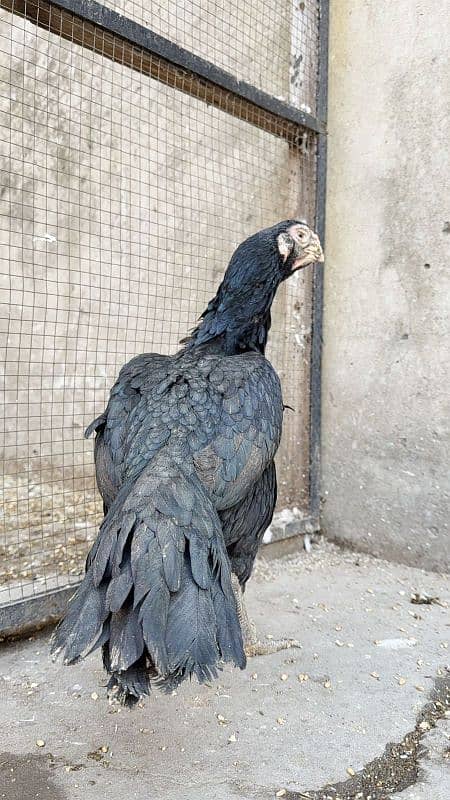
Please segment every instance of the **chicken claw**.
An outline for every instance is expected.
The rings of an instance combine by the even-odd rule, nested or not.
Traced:
[[[284,638],[278,639],[268,638],[264,641],[258,638],[255,624],[249,617],[244,601],[242,589],[237,576],[233,572],[231,577],[233,590],[236,602],[238,616],[241,627],[244,643],[244,650],[247,657],[269,655],[273,653],[292,648],[300,648],[301,644],[297,640]]]

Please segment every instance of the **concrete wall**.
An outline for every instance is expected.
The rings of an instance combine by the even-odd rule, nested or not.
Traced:
[[[450,3],[446,0],[335,0],[331,4],[328,203],[323,392],[323,524],[330,536],[378,554],[438,570],[449,566],[449,464],[450,358],[449,341],[450,285]]]

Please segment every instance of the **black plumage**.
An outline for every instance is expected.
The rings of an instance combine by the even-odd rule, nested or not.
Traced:
[[[279,284],[299,267],[321,258],[317,237],[302,222],[288,220],[248,238],[234,253],[220,287],[195,328],[176,355],[142,354],[123,367],[111,391],[107,409],[86,429],[86,437],[95,432],[95,458],[97,481],[104,503],[105,516],[97,538],[87,558],[86,575],[53,639],[53,652],[63,652],[65,663],[72,663],[102,645],[104,664],[121,699],[130,703],[149,691],[151,681],[168,690],[188,676],[196,675],[201,682],[215,677],[221,662],[230,661],[243,669],[246,659],[231,580],[233,570],[243,587],[248,580],[262,535],[270,523],[276,499],[275,455],[281,436],[283,406],[279,377],[263,355],[270,326],[270,308]]]

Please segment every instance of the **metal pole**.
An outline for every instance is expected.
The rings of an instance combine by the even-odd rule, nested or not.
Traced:
[[[310,515],[319,522],[320,510],[320,452],[321,430],[321,368],[322,346],[323,288],[323,264],[317,264],[314,270],[313,279],[312,315],[311,367],[310,378]],[[325,131],[327,111],[329,8],[329,0],[319,0],[319,66],[317,100],[317,116],[321,123],[323,132],[318,134],[317,147],[316,206],[316,228],[322,242],[325,238],[326,169],[327,153],[327,135]]]

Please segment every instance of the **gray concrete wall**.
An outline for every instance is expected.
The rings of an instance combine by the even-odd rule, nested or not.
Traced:
[[[449,567],[449,422],[450,388],[449,372],[450,258],[450,1],[446,0],[381,0],[334,0],[331,5],[329,124],[329,155],[323,393],[323,525],[331,536],[377,554],[436,569]]]

